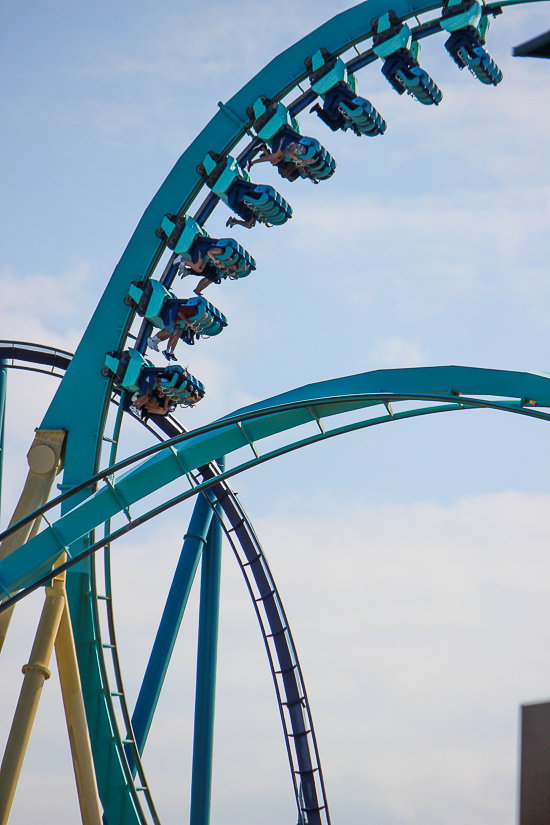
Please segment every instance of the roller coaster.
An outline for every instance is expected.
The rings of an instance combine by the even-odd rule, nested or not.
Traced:
[[[211,238],[204,226],[218,205],[233,212],[226,224],[282,226],[292,218],[292,207],[273,186],[253,183],[250,172],[258,162],[271,162],[286,181],[320,184],[337,172],[335,160],[317,138],[304,136],[296,116],[311,106],[323,127],[382,139],[387,122],[358,90],[357,72],[378,61],[389,85],[423,105],[439,105],[443,93],[420,63],[421,40],[444,31],[449,58],[486,86],[498,86],[503,74],[485,49],[490,20],[521,0],[482,5],[474,0],[447,0],[434,6],[415,0],[368,0],[336,16],[280,54],[224,104],[182,155],[145,211],[108,284],[75,354],[25,342],[0,341],[0,378],[11,368],[45,372],[61,380],[28,454],[29,478],[9,526],[0,536],[0,647],[5,639],[13,610],[30,593],[44,586],[46,597],[0,772],[0,823],[7,823],[44,681],[50,677],[49,662],[55,645],[83,823],[133,825],[160,822],[141,760],[196,572],[201,561],[199,632],[190,823],[204,825],[210,821],[214,713],[222,535],[227,536],[245,580],[263,637],[282,722],[299,825],[330,825],[327,795],[308,696],[289,622],[264,552],[251,523],[229,483],[237,475],[280,456],[338,435],[416,417],[484,408],[550,421],[550,375],[454,366],[380,370],[309,384],[242,408],[190,431],[176,418],[177,407],[193,407],[205,397],[205,386],[176,362],[176,345],[201,346],[201,339],[221,335],[230,321],[201,292],[215,282],[250,277],[261,264],[233,238]],[[111,555],[116,540],[191,497],[196,502],[135,707],[128,707],[116,638],[111,581]],[[146,429],[155,443],[133,456],[117,459],[122,424],[131,417]],[[178,298],[175,285],[178,277],[201,277],[192,297]],[[189,486],[158,504],[155,494],[181,478]],[[157,367],[149,358],[165,340],[167,365]],[[104,560],[104,593],[100,591],[95,563],[100,550]],[[54,478],[63,470],[61,494],[50,499]],[[295,429],[313,423],[317,432],[296,439]],[[117,408],[111,437],[106,435],[108,413]],[[111,443],[109,461],[102,467],[103,442]],[[349,421],[331,427],[331,417],[348,415]],[[137,336],[130,332],[136,318],[143,318]],[[273,434],[281,438],[277,448],[266,442]],[[122,514],[126,523],[115,528],[111,521]],[[138,503],[142,514],[133,517],[131,508]],[[85,407],[71,402],[86,395]],[[245,141],[237,157],[230,154]]]

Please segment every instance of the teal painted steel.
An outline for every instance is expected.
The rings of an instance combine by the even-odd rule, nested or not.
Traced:
[[[81,538],[123,509],[183,475],[207,464],[221,454],[225,455],[275,434],[338,414],[379,405],[391,400],[426,399],[435,402],[458,401],[459,405],[491,406],[524,414],[549,416],[534,407],[550,407],[550,376],[540,373],[525,373],[450,366],[393,370],[380,370],[308,385],[241,409],[195,434],[191,432],[172,449],[165,447],[120,477],[111,485],[106,485],[45,529],[36,537],[0,563],[0,585],[10,591],[28,586],[32,579],[47,573],[61,552],[68,546],[71,556],[78,555]],[[295,447],[318,440],[318,436],[298,442]],[[356,429],[358,425],[353,424],[338,430]]]
[[[458,404],[441,404],[394,413],[393,411],[379,417],[372,417],[331,429],[325,429],[319,417],[326,402],[320,399],[314,405],[306,403],[295,405],[317,410],[316,419],[321,429],[320,433],[289,444],[261,455],[255,454],[254,459],[242,463],[224,472],[219,478],[225,480],[241,473],[260,463],[264,463],[294,450],[340,435],[386,423],[445,412],[483,408],[496,409],[550,421],[550,414],[519,408],[517,404],[502,404],[463,399]],[[213,486],[212,481],[208,480],[201,483],[193,485],[192,489],[182,493],[134,519],[108,536],[96,541],[79,554],[72,554],[72,558],[55,568],[59,573],[69,569],[101,548],[182,502]],[[51,579],[51,568],[48,566],[48,573],[40,579],[34,576],[35,571],[28,572],[29,584],[0,604],[1,613],[13,604],[22,599],[39,586],[46,584]],[[46,505],[33,513],[31,520],[38,518],[51,507],[56,506],[58,499],[54,499]],[[4,531],[0,536],[0,541],[26,523],[26,518]],[[402,401],[404,397],[387,395],[383,402],[379,399],[376,403],[389,404],[393,401]],[[141,454],[121,462],[125,466],[133,462],[137,463]],[[178,439],[174,438],[169,442],[163,442],[163,446],[174,446]],[[217,429],[215,423],[202,431],[209,432]],[[0,579],[0,590],[9,596],[9,591],[5,588]],[[418,397],[414,400],[427,400]],[[151,453],[151,448],[145,452]]]
[[[273,60],[225,104],[219,103],[220,109],[180,158],[148,206],[118,264],[41,425],[42,429],[66,429],[68,433],[64,475],[65,488],[79,484],[97,472],[102,438],[109,400],[110,382],[100,374],[106,351],[118,351],[123,345],[134,313],[123,302],[131,281],[150,277],[165,247],[154,234],[166,213],[186,212],[204,184],[195,169],[207,152],[230,153],[250,126],[246,110],[263,94],[274,102],[280,100],[306,77],[304,60],[323,47],[338,55],[370,36],[370,19],[386,12],[390,4],[399,17],[405,19],[441,6],[416,0],[367,0],[338,15],[299,41]],[[72,620],[101,798],[109,822],[136,823],[140,820],[129,798],[119,752],[112,736],[113,720],[106,705],[98,660],[98,636],[90,601],[91,563],[89,559],[68,572],[67,585]],[[64,514],[86,499],[87,492],[83,491],[62,506]],[[94,537],[89,536],[70,546],[73,553],[83,552]],[[244,438],[232,429],[226,435],[231,448]],[[187,454],[190,461],[204,449],[198,443],[194,454],[191,448]],[[105,504],[105,496],[98,510],[117,512]],[[531,0],[503,0],[503,5]],[[86,399],[86,404],[76,404],[74,399]],[[154,476],[160,487],[162,473]],[[135,483],[138,493],[140,481],[136,473]],[[225,436],[216,438],[220,446]],[[78,507],[77,519],[84,512]]]
[[[166,673],[177,637],[199,561],[212,519],[213,511],[205,496],[200,495],[197,499],[170,589],[132,717],[132,726],[139,753],[142,754],[160,695]]]
[[[1,358],[0,363],[0,516],[1,514],[2,488],[3,476],[3,463],[4,455],[5,433],[5,420],[6,410],[7,388],[7,360]]]
[[[210,820],[213,757],[216,678],[222,550],[222,527],[218,519],[214,518],[211,523],[202,557],[196,685],[191,795],[190,825],[209,825]],[[224,462],[218,462],[222,471]],[[221,508],[216,504],[216,509],[221,513]]]

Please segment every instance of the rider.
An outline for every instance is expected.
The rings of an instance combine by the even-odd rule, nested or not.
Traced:
[[[176,405],[164,394],[159,386],[160,381],[159,377],[155,376],[153,385],[147,378],[147,391],[141,394],[135,393],[132,398],[132,405],[135,410],[140,413],[141,419],[146,422],[150,415],[158,415],[165,416],[176,409]]]
[[[274,144],[273,149],[270,153],[268,145],[264,144],[262,154],[257,158],[249,160],[247,166],[248,172],[254,164],[261,162],[268,162],[277,167],[281,177],[292,178],[295,171],[300,168],[312,179],[315,184],[320,182],[312,175],[304,164],[301,158],[307,151],[308,148],[295,139],[300,137],[298,132],[291,134],[282,134],[278,140]],[[288,168],[289,164],[289,159],[292,170]]]
[[[172,314],[166,327],[155,334],[155,335],[148,338],[148,346],[159,353],[159,348],[158,344],[163,341],[168,340],[168,344],[166,349],[163,353],[168,360],[177,360],[174,354],[174,350],[180,338],[184,332],[184,327],[180,326],[180,321],[183,321],[189,330],[196,331],[196,328],[190,319],[197,316],[197,306],[192,306],[183,305],[178,307],[176,313]]]

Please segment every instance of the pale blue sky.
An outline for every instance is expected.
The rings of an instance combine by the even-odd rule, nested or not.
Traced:
[[[312,703],[334,821],[396,825],[513,824],[517,705],[548,695],[548,530],[550,429],[543,423],[484,411],[410,422],[351,435],[279,460],[238,479],[235,485],[263,541],[292,623]],[[206,296],[230,318],[226,332],[184,353],[190,368],[206,385],[208,395],[197,410],[181,414],[185,425],[204,423],[247,403],[308,382],[371,369],[451,363],[500,368],[550,371],[549,204],[550,64],[510,57],[511,47],[549,28],[548,2],[508,10],[493,22],[487,48],[505,73],[499,88],[483,86],[452,63],[439,36],[423,42],[422,63],[443,90],[443,103],[430,109],[394,93],[374,64],[359,75],[359,87],[388,121],[387,133],[376,140],[329,132],[313,115],[300,117],[304,133],[320,138],[339,163],[334,178],[314,188],[307,182],[286,183],[263,164],[254,178],[275,185],[294,207],[294,219],[283,228],[234,229],[235,237],[258,259],[258,271],[244,281],[210,288]],[[349,3],[320,2],[161,4],[115,0],[110,3],[2,2],[4,44],[1,57],[3,118],[0,336],[74,348],[142,212],[174,162],[216,109],[272,57]],[[252,610],[229,554],[225,560],[213,822],[222,824],[293,821],[291,790],[269,674]],[[119,613],[129,692],[135,695],[185,526],[187,510],[168,516],[161,547],[151,528],[119,547]],[[195,602],[180,639],[146,760],[163,822],[186,819]],[[76,806],[55,679],[48,683],[13,815],[15,825],[26,823],[43,804],[23,788],[62,787],[68,801],[59,823],[73,822]],[[11,373],[8,460],[11,483],[1,515],[4,524],[24,478],[24,457],[52,389],[50,379]],[[32,615],[20,607],[6,654],[13,676],[3,680],[2,706],[14,700],[23,645],[29,646]],[[220,205],[207,229],[218,238],[229,213]],[[149,591],[151,546],[158,557],[157,594]],[[44,764],[39,748],[50,736],[57,759]],[[129,427],[125,450],[146,444],[142,435]]]

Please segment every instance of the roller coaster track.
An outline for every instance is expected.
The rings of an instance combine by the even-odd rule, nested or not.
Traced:
[[[254,534],[225,482],[232,476],[291,451],[351,431],[422,415],[481,408],[495,409],[547,420],[550,416],[539,408],[550,406],[550,378],[544,375],[454,367],[378,371],[304,387],[249,407],[190,433],[182,432],[174,420],[153,420],[152,433],[161,428],[169,440],[99,472],[108,409],[113,398],[110,381],[100,374],[106,351],[123,352],[136,313],[123,302],[132,279],[149,280],[164,255],[165,243],[154,234],[165,213],[188,214],[205,184],[196,169],[208,151],[224,157],[248,135],[252,138],[237,158],[243,164],[257,147],[247,110],[261,95],[276,103],[299,88],[301,93],[287,106],[294,117],[316,99],[315,93],[299,86],[309,77],[303,61],[324,48],[334,58],[355,47],[357,52],[346,64],[351,75],[378,59],[371,48],[357,49],[372,36],[371,20],[392,9],[402,22],[442,7],[416,0],[368,0],[334,17],[278,56],[224,104],[180,158],[146,210],[120,260],[72,360],[67,353],[53,351],[54,366],[48,353],[37,351],[32,370],[68,368],[40,428],[67,431],[63,493],[3,534],[0,539],[61,503],[62,516],[0,563],[0,586],[6,597],[2,611],[50,579],[52,563],[66,550],[67,588],[99,788],[107,823],[129,825],[146,821],[125,753],[127,743],[118,732],[116,716],[107,684],[91,554],[185,499],[212,489],[231,525],[225,534],[242,540],[240,561],[260,618],[281,707],[301,821],[312,824],[328,814],[312,728],[302,680],[286,619],[276,592],[269,595],[272,579]],[[134,518],[111,534],[110,519],[173,480],[186,475],[191,489]],[[316,426],[317,433],[260,454],[258,444],[271,435],[285,433],[306,423]],[[379,405],[386,413],[327,429],[326,418]],[[207,470],[219,455],[230,455],[246,446],[254,456],[211,477]],[[318,772],[317,802],[300,797],[299,780]],[[441,31],[438,17],[411,27],[414,41]],[[195,209],[195,219],[203,225],[219,201],[211,192]],[[505,0],[484,7],[486,13],[499,13],[503,7],[533,0]],[[142,353],[151,327],[144,321],[134,344]],[[174,276],[173,255],[160,279],[169,288]],[[0,349],[0,358],[17,360],[20,345],[13,341],[11,356]],[[97,541],[93,531],[101,524],[107,524],[106,535]],[[85,391],[85,408],[73,403]],[[111,612],[108,617],[111,639],[115,639]],[[399,404],[410,404],[407,409],[393,410]],[[96,490],[97,483],[114,478]],[[302,717],[292,715],[299,706]],[[300,748],[306,742],[308,757]]]
[[[288,620],[264,552],[252,525],[235,494],[227,483],[218,481],[219,470],[215,462],[201,469],[203,478],[215,480],[211,489],[216,499],[205,496],[229,541],[246,583],[257,617],[264,642],[275,688],[285,739],[297,807],[308,816],[311,823],[330,822],[322,772],[311,713],[304,681]],[[104,544],[104,572],[105,594],[98,594],[94,564],[92,568],[92,606],[100,644],[99,664],[104,685],[109,687],[105,694],[114,724],[113,733],[119,747],[128,757],[123,766],[140,821],[146,823],[138,795],[143,792],[153,823],[160,824],[141,761],[141,750],[136,742],[130,712],[127,704],[116,637],[111,576],[111,542]],[[73,354],[64,351],[62,360],[58,350],[40,345],[2,340],[0,344],[0,357],[4,359],[9,352],[8,368],[27,369],[22,365],[30,362],[66,370]],[[174,438],[187,432],[173,416],[154,416],[163,432],[158,432],[138,417],[133,416],[160,440],[163,435]],[[104,655],[106,649],[111,652],[115,683],[112,690]],[[99,603],[106,605],[107,641],[103,641],[102,626]],[[114,699],[119,701],[124,727],[123,736],[116,721]],[[229,523],[229,528],[216,509],[216,502],[220,505]],[[63,376],[50,370],[36,369],[48,375]],[[193,475],[193,483],[200,484],[199,476]],[[112,401],[117,405],[118,399],[113,396]],[[111,526],[107,523],[106,536]]]
[[[304,388],[257,405],[190,433],[182,432],[176,420],[163,422],[172,438],[108,468],[82,484],[87,489],[137,463],[136,472],[147,473],[147,459],[154,460],[165,452],[168,462],[179,444],[178,468],[184,473],[186,464],[182,460],[194,440],[213,436],[212,450],[230,453],[233,437],[231,430],[246,434],[243,441],[253,447],[254,459],[220,474],[214,461],[206,462],[186,473],[192,485],[190,490],[111,534],[109,528],[104,538],[88,547],[86,554],[105,547],[105,594],[97,594],[93,574],[92,603],[101,654],[99,658],[104,687],[110,685],[102,652],[107,649],[112,653],[116,684],[114,690],[104,690],[114,720],[113,698],[120,700],[125,731],[122,736],[114,726],[114,736],[137,769],[139,784],[134,786],[128,762],[124,762],[128,785],[137,804],[138,791],[144,792],[154,823],[158,820],[140,760],[125,696],[116,640],[110,574],[110,551],[112,541],[170,506],[201,491],[211,490],[215,497],[209,504],[220,504],[231,526],[222,525],[242,569],[258,617],[272,672],[283,725],[298,807],[312,822],[330,821],[312,720],[302,675],[287,619],[264,553],[249,520],[224,479],[262,461],[329,437],[362,428],[427,414],[480,408],[497,409],[546,420],[550,418],[539,406],[550,406],[550,377],[543,375],[451,367],[380,371]],[[261,456],[250,434],[269,436],[275,427],[294,427],[304,423],[304,412],[307,419],[316,423],[320,433]],[[325,420],[332,415],[383,404],[387,414],[328,430]],[[0,540],[77,493],[78,488],[61,495],[0,535]],[[344,385],[377,385],[378,393],[337,396],[334,387]],[[48,572],[0,606],[1,611],[48,580]],[[102,642],[98,602],[103,600],[107,611],[108,642]],[[394,412],[392,404],[406,401],[429,401],[431,406]],[[412,384],[430,386],[432,393],[411,397]],[[58,521],[49,527],[57,540],[63,534]],[[60,568],[70,569],[81,557],[73,557]],[[464,395],[462,390],[475,388],[478,397]],[[25,545],[24,555],[29,566],[28,555],[33,543]],[[112,493],[116,481],[101,489]],[[0,576],[5,588],[6,577],[0,563]],[[387,392],[390,385],[403,392]],[[324,399],[318,397],[322,386],[326,394]],[[120,511],[122,498],[115,496]],[[220,435],[224,435],[224,445],[219,444]],[[138,805],[140,820],[145,821]],[[234,537],[238,540],[241,550],[237,548]]]
[[[74,354],[55,348],[24,342],[7,340],[0,342],[0,361],[5,362],[4,366],[14,369],[21,370],[39,372],[59,378],[63,378],[66,370]]]
[[[223,525],[245,576],[260,623],[276,688],[299,809],[309,816],[309,823],[320,822],[321,811],[329,819],[322,776],[306,692],[287,620],[264,555],[251,524],[224,479],[260,462],[329,437],[362,428],[428,414],[480,408],[501,410],[549,421],[550,415],[538,408],[550,405],[550,376],[455,367],[380,371],[325,383],[326,398],[319,398],[319,384],[264,402],[267,406],[256,405],[191,433],[184,433],[108,468],[83,483],[88,488],[138,462],[134,473],[149,474],[152,462],[163,458],[173,466],[174,449],[179,445],[177,467],[191,479],[191,489],[91,545],[77,557],[72,554],[70,537],[64,536],[70,559],[58,569],[69,569],[87,555],[104,546],[109,552],[112,541],[184,499],[210,489],[223,509],[231,527]],[[243,445],[242,440],[235,446],[233,432],[272,435],[275,426],[285,428],[299,426],[305,421],[300,413],[317,423],[320,433],[261,456],[249,434],[243,440],[254,449],[254,459],[220,474],[213,460],[186,471],[185,456],[195,440],[211,436],[210,451],[229,451]],[[131,746],[133,761],[138,766],[139,788],[149,796],[125,702],[115,637],[109,572],[106,573],[107,593],[102,597],[107,605],[109,642],[101,646],[113,651],[117,689],[108,693],[110,706],[114,695],[121,700],[126,731],[125,737],[115,734],[121,746]],[[381,391],[377,393],[340,396],[331,393],[332,385],[356,383],[373,383],[386,387],[389,382],[403,391],[407,384],[432,385],[430,394]],[[323,420],[338,413],[382,404],[388,414],[328,430]],[[34,576],[39,567],[29,554],[44,532],[0,564],[2,587],[8,592],[5,570],[18,554],[24,556],[25,566]],[[29,584],[22,576],[11,587],[26,587],[1,605],[2,611],[48,580],[49,572]],[[25,521],[34,520],[79,490],[62,494],[0,535],[1,540],[20,528]],[[123,509],[122,499],[128,504],[128,493],[112,494],[118,482],[108,484],[87,500],[89,504],[104,491],[108,496],[107,505],[117,502],[117,513]],[[392,404],[411,400],[432,402],[430,406],[394,412]],[[58,542],[63,535],[62,518],[47,528]],[[285,403],[285,396],[302,395],[309,389],[309,397]],[[114,515],[111,507],[106,518],[97,511],[94,518],[106,521]],[[96,598],[92,601],[96,625],[100,628]],[[474,387],[479,396],[467,396],[460,390]],[[100,659],[104,684],[109,685],[102,655]],[[243,556],[239,554],[232,533],[238,538]],[[158,821],[150,799],[153,821]],[[446,396],[455,403],[443,403]]]

